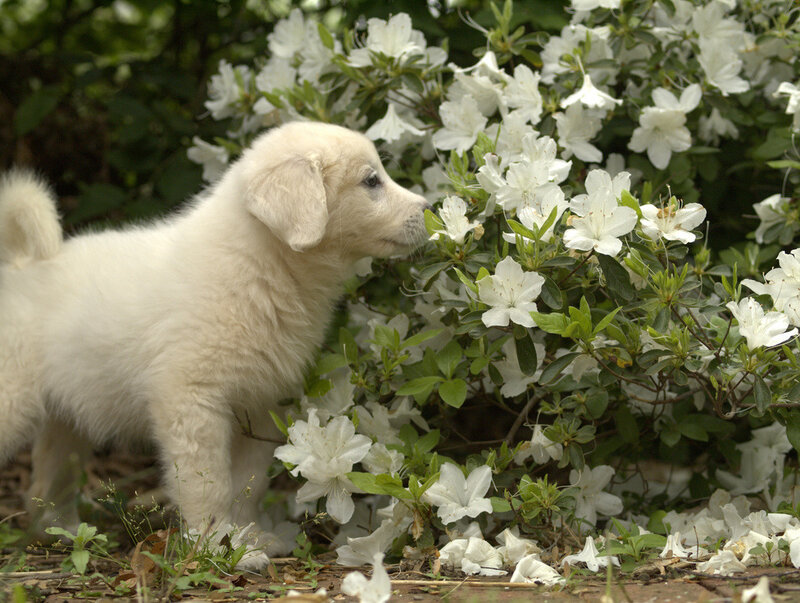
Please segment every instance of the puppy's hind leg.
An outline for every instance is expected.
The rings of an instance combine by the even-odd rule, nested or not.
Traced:
[[[78,498],[85,462],[90,452],[90,445],[85,437],[75,431],[68,423],[55,419],[48,419],[36,438],[32,453],[32,482],[28,492],[27,505],[35,526],[41,530],[52,525],[57,525],[75,533],[79,522],[77,511]]]

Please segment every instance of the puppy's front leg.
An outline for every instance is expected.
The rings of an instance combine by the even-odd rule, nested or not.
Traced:
[[[195,529],[203,533],[229,521],[228,514],[233,498],[232,492],[230,446],[231,442],[231,416],[218,397],[208,392],[186,388],[179,392],[173,391],[171,396],[160,397],[159,402],[153,409],[154,435],[162,457],[165,486],[172,501],[177,504],[184,520],[190,529]]]

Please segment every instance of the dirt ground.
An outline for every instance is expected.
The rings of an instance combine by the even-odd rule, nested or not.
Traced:
[[[598,601],[607,594],[613,602],[636,602],[739,601],[743,589],[754,585],[760,576],[767,575],[775,601],[800,601],[800,571],[793,568],[753,568],[745,575],[724,578],[696,573],[690,563],[660,563],[638,568],[633,574],[614,575],[609,585],[605,575],[572,574],[563,587],[509,584],[509,578],[453,577],[434,581],[421,564],[387,565],[393,591],[392,601],[432,602],[445,599],[452,602]],[[43,601],[49,603],[75,601],[136,600],[136,587],[149,580],[151,601],[163,599],[170,582],[151,567],[142,568],[140,564],[122,563],[92,559],[87,573],[92,579],[62,570],[61,564],[67,554],[51,548],[28,546],[24,567],[19,571],[9,571],[21,549],[10,547],[0,550],[0,602]],[[304,595],[300,603],[316,603],[323,600],[312,593],[323,587],[333,600],[353,600],[340,592],[342,577],[354,569],[334,565],[335,554],[318,557],[320,564],[310,572],[307,563],[297,558],[273,559],[273,565],[262,574],[238,573],[231,575],[217,574],[222,582],[182,591],[171,599],[223,602],[281,600],[291,588]],[[150,459],[139,457],[110,457],[97,459],[89,470],[85,491],[101,498],[110,481],[128,496],[139,495],[144,501],[157,486],[156,472]],[[24,457],[0,471],[0,522],[24,524],[22,496],[29,480],[29,468]],[[129,563],[136,554],[134,545],[122,543],[115,554]],[[109,511],[98,506],[97,513],[109,521]]]

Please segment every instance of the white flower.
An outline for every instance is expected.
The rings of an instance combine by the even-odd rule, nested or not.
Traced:
[[[615,59],[614,53],[608,42],[611,32],[609,26],[590,28],[580,24],[569,24],[562,29],[559,36],[551,36],[541,52],[542,67],[541,78],[545,84],[552,85],[555,81],[557,76],[568,72],[572,68],[561,58],[566,54],[574,56],[576,49],[580,48],[584,66],[600,62],[607,63],[606,59]],[[614,83],[619,67],[615,66],[586,68],[597,81],[605,81],[610,85]]]
[[[555,184],[549,182],[550,176],[548,167],[545,163],[539,162],[522,161],[511,165],[505,176],[506,182],[497,192],[497,203],[504,209],[510,212],[529,205],[541,204],[541,199],[536,196],[540,188],[547,183],[558,188]]]
[[[402,468],[404,460],[403,454],[398,451],[387,449],[385,445],[381,443],[376,443],[371,447],[369,453],[361,460],[362,464],[370,473],[377,474],[385,473],[392,474],[398,473]]]
[[[750,87],[749,83],[739,76],[743,63],[736,53],[723,41],[713,41],[700,44],[700,52],[697,58],[704,71],[708,83],[719,89],[723,96],[746,92]]]
[[[196,136],[192,138],[193,146],[187,150],[187,155],[190,160],[203,166],[203,172],[202,176],[205,181],[212,182],[216,180],[223,174],[227,167],[229,159],[228,151],[223,147],[210,144]]]
[[[488,50],[476,64],[469,68],[463,69],[451,64],[454,74],[455,80],[447,94],[451,97],[469,96],[475,100],[481,113],[486,116],[490,116],[496,112],[498,108],[504,107],[504,96],[502,84],[509,78],[506,73],[498,68],[496,57],[493,52]]]
[[[281,58],[273,57],[256,76],[255,81],[256,89],[263,92],[269,92],[278,91],[291,88],[294,86],[297,74],[295,69],[291,65],[289,61]],[[271,113],[276,108],[264,97],[258,99],[253,106],[253,110],[256,114],[263,115]]]
[[[444,230],[437,230],[430,236],[431,240],[438,240],[441,235],[445,235],[459,245],[463,244],[467,233],[472,230],[478,225],[477,221],[470,222],[466,216],[467,206],[464,200],[458,197],[453,196],[449,196],[444,199],[439,214],[444,226]]]
[[[485,128],[487,120],[480,111],[474,98],[464,95],[457,101],[446,101],[440,107],[440,116],[444,127],[433,134],[433,143],[435,147],[444,150],[454,150],[458,153],[463,153],[472,148],[476,141],[478,135]]]
[[[789,198],[776,193],[753,205],[753,207],[761,222],[755,232],[755,238],[757,243],[764,244],[764,234],[773,226],[780,223],[785,223],[787,220],[785,213],[788,207]]]
[[[569,477],[570,485],[577,489],[575,496],[576,505],[575,514],[576,518],[593,526],[596,524],[598,513],[609,516],[615,516],[622,512],[623,508],[621,499],[614,495],[602,491],[614,475],[614,469],[607,465],[601,465],[594,468],[585,467],[582,471],[571,470]]]
[[[278,21],[275,26],[272,32],[267,36],[268,40],[269,49],[272,55],[286,59],[291,59],[298,52],[302,49],[305,43],[306,27],[302,12],[299,8],[295,8],[291,12],[288,18]]]
[[[787,436],[785,427],[776,422],[772,425],[754,430],[750,441],[741,443],[736,446],[741,455],[739,470],[736,475],[723,471],[717,471],[717,476],[721,483],[732,492],[736,494],[742,494],[768,492],[771,485],[783,476],[784,463],[786,455],[792,448]]]
[[[410,134],[416,136],[424,136],[424,132],[415,127],[408,121],[401,118],[398,114],[394,104],[390,102],[385,116],[374,123],[366,132],[366,136],[372,140],[376,140],[381,139],[387,142],[393,142],[398,140],[406,134]]]
[[[587,194],[575,196],[570,204],[571,210],[580,217],[572,219],[572,227],[564,233],[564,244],[569,248],[584,251],[595,250],[599,253],[607,255],[616,255],[622,249],[622,243],[618,238],[633,230],[638,220],[635,210],[629,207],[619,206],[617,201],[622,191],[629,189],[630,175],[623,171],[612,180],[604,170],[594,169],[588,175],[585,183]]]
[[[771,296],[776,310],[785,313],[793,325],[800,326],[800,249],[796,249],[789,253],[782,251],[778,255],[779,268],[774,268],[765,274],[765,283],[760,283],[751,279],[743,279],[742,284],[760,295],[765,294]]]
[[[736,573],[746,571],[746,566],[738,560],[735,554],[730,550],[722,550],[706,561],[697,565],[697,570],[701,572],[727,576]]]
[[[492,308],[483,313],[482,320],[485,326],[508,326],[510,321],[526,327],[533,327],[535,323],[529,313],[536,310],[536,305],[533,300],[538,296],[544,283],[544,278],[536,272],[531,271],[525,272],[520,265],[508,255],[496,265],[495,275],[485,277],[477,282],[480,300]]]
[[[562,584],[566,581],[556,570],[539,560],[537,554],[531,554],[521,559],[515,569],[510,580],[511,583],[539,583],[548,586],[552,586],[558,584]]]
[[[559,145],[565,150],[563,155],[566,159],[573,155],[586,162],[598,163],[602,161],[602,152],[589,142],[598,133],[602,126],[601,119],[590,110],[584,110],[582,103],[576,103],[568,107],[565,112],[558,112],[553,115],[556,122]]]
[[[790,546],[790,559],[794,568],[800,568],[800,529],[794,528],[790,530],[787,530],[784,536]]]
[[[525,462],[528,458],[532,457],[537,464],[543,464],[553,460],[560,460],[563,453],[563,446],[559,443],[551,441],[544,433],[543,425],[537,423],[533,428],[533,434],[531,440],[523,444],[521,448],[514,457],[516,463],[521,464]]]
[[[567,564],[574,565],[578,563],[583,563],[591,571],[595,572],[599,571],[600,567],[607,567],[610,561],[613,565],[620,566],[619,559],[615,556],[605,555],[601,557],[592,537],[587,535],[584,548],[580,553],[566,556],[561,560],[561,565]]]
[[[621,5],[621,0],[571,0],[572,8],[578,11],[590,11],[599,8],[604,8],[612,10],[619,9]]]
[[[785,113],[793,115],[793,129],[795,132],[800,131],[800,88],[789,82],[782,82],[778,87],[774,94],[775,97],[784,95],[789,97]]]
[[[658,88],[651,94],[656,106],[644,108],[640,117],[640,126],[635,129],[627,147],[636,152],[646,151],[651,163],[659,169],[665,169],[669,163],[672,152],[686,151],[691,145],[691,134],[685,126],[686,114],[696,108],[702,96],[700,85],[692,84],[683,91],[679,100],[669,91],[663,88]]]
[[[503,176],[503,170],[500,164],[500,160],[497,155],[490,153],[484,154],[484,165],[479,168],[476,174],[476,178],[483,189],[492,195],[494,195],[502,188],[506,186],[506,182]]]
[[[341,589],[344,594],[358,597],[359,603],[386,603],[391,597],[391,583],[388,575],[383,565],[383,553],[376,553],[373,559],[373,573],[369,580],[360,572],[352,572],[346,575],[342,582]]]
[[[502,568],[503,562],[501,554],[489,543],[481,538],[469,537],[461,562],[461,568],[464,573],[468,575],[499,576],[507,574]]]
[[[531,555],[538,555],[542,551],[535,541],[527,538],[523,538],[519,536],[516,526],[514,529],[507,528],[497,535],[496,539],[501,545],[497,550],[502,555],[504,562],[508,565],[515,565],[524,557]]]
[[[671,558],[675,557],[684,559],[689,557],[690,553],[684,549],[681,543],[681,536],[679,531],[668,535],[667,538],[666,543],[662,551],[659,555],[660,558]]]
[[[354,404],[355,385],[351,381],[351,375],[350,370],[338,372],[331,380],[332,388],[321,397],[313,397],[303,396],[300,401],[300,407],[308,416],[311,409],[315,409],[320,422],[328,422],[331,418],[345,414]]]
[[[572,165],[572,161],[567,161],[557,158],[557,145],[554,139],[548,136],[539,137],[535,134],[529,134],[524,137],[522,143],[522,157],[529,162],[534,164],[541,163],[545,164],[548,170],[549,180],[557,184],[562,182],[567,179]]]
[[[305,39],[299,51],[302,60],[298,70],[301,78],[314,84],[318,83],[320,77],[334,69],[333,54],[341,52],[341,43],[335,39],[333,49],[327,48],[320,37],[318,26],[316,22],[309,20],[306,24]]]
[[[539,122],[543,109],[543,100],[538,87],[541,76],[522,63],[514,68],[513,77],[509,79],[504,94],[508,107],[518,110],[524,118],[534,126]]]
[[[789,326],[789,321],[784,313],[771,311],[765,314],[760,304],[754,299],[749,297],[740,300],[738,305],[734,302],[728,302],[727,307],[739,323],[739,332],[746,339],[748,348],[752,350],[762,347],[770,347],[782,344],[797,334],[797,328],[786,331]]]
[[[365,47],[353,50],[350,56],[350,64],[362,67],[371,65],[371,53],[379,53],[396,59],[400,59],[413,54],[424,54],[426,45],[425,38],[421,32],[412,29],[412,21],[407,13],[398,13],[387,21],[373,17],[367,21],[367,36]]]
[[[726,137],[734,139],[738,138],[739,132],[735,125],[731,120],[724,118],[715,106],[708,117],[704,116],[700,116],[698,129],[700,137],[705,142],[715,145],[719,143],[720,137]]]
[[[439,560],[442,566],[450,568],[460,567],[462,561],[468,544],[468,538],[457,538],[450,541],[439,550]]]
[[[493,363],[503,379],[503,384],[500,391],[504,397],[514,397],[526,391],[529,385],[533,383],[537,380],[541,373],[538,369],[541,366],[545,353],[544,345],[537,343],[534,344],[537,358],[537,369],[532,375],[527,375],[520,369],[515,345],[513,340],[509,340],[502,347],[506,359]]]
[[[691,203],[677,210],[671,202],[667,207],[659,208],[651,204],[641,206],[642,217],[641,226],[644,234],[654,240],[662,238],[672,241],[679,241],[686,244],[693,242],[697,237],[690,231],[698,226],[706,218],[706,210],[699,203]]]
[[[239,100],[241,92],[234,73],[239,72],[246,86],[251,74],[247,66],[238,66],[235,70],[228,62],[221,60],[219,66],[219,73],[212,76],[209,85],[209,100],[205,102],[205,106],[211,112],[214,119],[219,120],[232,116],[235,112],[235,107]]]
[[[561,107],[566,108],[575,103],[580,103],[589,108],[599,109],[605,111],[612,109],[617,105],[621,104],[622,100],[616,99],[594,86],[589,74],[585,74],[581,88],[565,99],[561,101]]]
[[[445,463],[441,468],[439,479],[423,495],[423,500],[432,505],[438,507],[437,514],[444,524],[452,523],[464,517],[475,517],[483,512],[492,513],[492,508],[490,500],[484,497],[491,484],[491,468],[484,465],[473,470],[466,479],[458,466],[452,463]]]
[[[327,510],[330,516],[339,523],[346,523],[352,515],[354,507],[350,493],[356,489],[345,475],[352,470],[352,465],[364,458],[372,445],[371,439],[362,435],[356,435],[353,424],[348,417],[335,417],[325,427],[321,427],[315,409],[310,409],[308,422],[298,421],[289,428],[289,444],[278,447],[275,451],[275,457],[282,461],[296,465],[291,472],[296,477],[299,473],[308,480],[297,492],[297,503],[314,501],[323,496],[327,497]]]
[[[774,600],[771,595],[769,588],[769,580],[767,576],[762,576],[758,581],[756,585],[750,588],[742,589],[741,598],[742,603],[774,603]]]
[[[341,565],[352,566],[364,565],[372,561],[376,555],[384,553],[389,547],[396,536],[396,528],[391,519],[385,519],[379,526],[366,536],[353,538],[347,536],[347,544],[336,548],[337,563]]]
[[[517,216],[520,223],[528,229],[541,228],[549,218],[551,213],[555,210],[555,218],[546,231],[539,231],[539,238],[543,241],[553,240],[555,227],[559,222],[563,213],[569,206],[562,189],[554,183],[548,183],[537,188],[530,205],[525,205],[518,209]],[[502,238],[511,243],[516,243],[516,235],[512,233],[504,233]],[[523,237],[524,242],[528,243],[532,242],[527,237]]]

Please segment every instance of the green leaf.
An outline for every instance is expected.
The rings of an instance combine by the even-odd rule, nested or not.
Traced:
[[[437,366],[443,375],[449,379],[452,377],[453,373],[463,358],[464,354],[462,349],[457,341],[453,340],[448,343],[443,349],[438,352],[435,358]]]
[[[421,454],[425,454],[433,450],[440,440],[440,430],[434,429],[418,439],[414,444],[415,451]]]
[[[321,23],[318,23],[318,31],[320,39],[325,47],[329,50],[334,50],[334,40],[332,36],[325,26]]]
[[[451,379],[440,384],[438,391],[443,401],[449,405],[459,409],[463,404],[466,398],[467,392],[467,384],[461,379]]]
[[[269,413],[274,423],[279,430],[285,437],[289,438],[288,429],[285,424],[282,420],[274,411],[270,410]]]
[[[444,380],[439,376],[427,376],[414,379],[406,383],[397,390],[396,395],[416,395],[430,390],[438,383],[442,382]]]
[[[74,542],[77,537],[65,529],[60,527],[54,526],[45,529],[45,532],[50,535],[63,536],[69,540]]]
[[[14,125],[15,133],[19,136],[25,135],[36,127],[53,111],[60,101],[61,95],[60,91],[54,87],[48,86],[39,89],[24,99],[17,109],[14,115]]]
[[[793,169],[800,169],[800,162],[793,160],[776,160],[774,161],[768,161],[767,164],[770,167],[778,169],[782,169],[786,168]]]
[[[609,290],[614,294],[624,301],[628,302],[633,300],[636,295],[636,291],[630,281],[629,275],[623,266],[622,266],[613,257],[602,254],[597,254],[598,261],[605,277]]]
[[[347,360],[343,354],[326,354],[320,358],[316,365],[315,372],[318,375],[323,375],[343,367],[347,366]]]
[[[677,427],[681,434],[690,439],[698,441],[708,441],[708,433],[704,428],[690,417],[686,417],[678,423]]]
[[[679,442],[681,437],[681,433],[674,424],[669,424],[662,429],[660,433],[660,438],[665,445],[669,447],[673,447]]]
[[[791,411],[787,418],[786,429],[787,437],[795,450],[796,451],[800,452],[800,412],[796,411]]]
[[[755,377],[753,394],[754,392],[755,403],[757,408],[761,413],[765,412],[772,402],[772,396],[769,387],[760,376],[756,375]]]
[[[73,550],[70,555],[70,559],[78,572],[81,574],[85,573],[90,557],[89,551],[85,549],[80,550]]]
[[[533,340],[531,339],[530,334],[526,331],[525,335],[519,339],[515,339],[515,347],[520,370],[526,375],[530,376],[534,374],[538,367],[537,356]]]
[[[358,347],[352,334],[348,329],[342,327],[339,330],[339,342],[343,349],[343,353],[349,364],[356,364],[358,361]]]
[[[490,497],[490,501],[492,506],[493,512],[499,513],[508,512],[512,510],[510,502],[503,498],[498,497]]]
[[[545,314],[537,312],[531,312],[531,315],[537,327],[548,333],[563,335],[566,331],[569,321],[564,313],[555,313]]]
[[[547,366],[544,369],[539,380],[540,385],[545,385],[549,383],[562,375],[563,371],[582,353],[579,352],[572,352],[564,355],[556,359]]]
[[[529,229],[520,223],[512,219],[506,219],[509,226],[514,233],[519,235],[528,239],[536,239],[535,234]]]
[[[627,190],[623,190],[620,197],[619,201],[620,205],[628,207],[635,210],[639,218],[642,218],[642,214],[639,203]]]
[[[564,304],[561,292],[556,283],[549,277],[545,276],[543,286],[540,294],[540,298],[546,305],[552,309],[557,310],[562,308]]]
[[[639,439],[639,428],[636,419],[627,406],[621,406],[615,414],[615,421],[618,432],[624,441],[628,443],[636,443]]]
[[[426,341],[435,337],[441,333],[444,329],[433,329],[429,330],[423,331],[412,336],[407,339],[401,344],[400,348],[404,349],[417,346]]]
[[[621,308],[617,306],[613,311],[609,313],[602,319],[598,323],[594,328],[592,334],[595,335],[603,331],[611,322],[617,313]]]
[[[426,229],[429,235],[433,235],[436,231],[440,231],[444,228],[444,224],[438,216],[430,210],[425,209],[424,214],[424,218]]]
[[[478,293],[478,288],[475,282],[474,282],[465,275],[457,268],[454,267],[453,269],[461,282],[471,290],[475,293]]]
[[[398,478],[384,474],[374,475],[370,473],[358,472],[349,472],[346,475],[355,486],[366,493],[375,494],[383,494],[393,496],[400,499],[413,499],[411,493],[402,485],[402,481]]]

